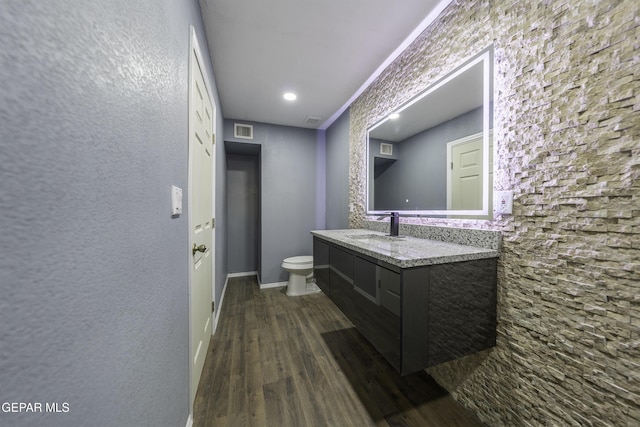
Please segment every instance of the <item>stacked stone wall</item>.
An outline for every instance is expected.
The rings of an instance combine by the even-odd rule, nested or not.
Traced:
[[[538,426],[561,425],[607,426],[640,425],[640,2],[634,0],[612,1],[454,1],[431,26],[352,104],[350,114],[350,201],[356,209],[350,214],[350,226],[361,227],[369,220],[365,213],[365,151],[366,129],[472,55],[493,44],[494,53],[494,190],[514,190],[513,216],[498,216],[492,221],[402,218],[407,223],[502,230],[503,245],[498,274],[498,342],[495,349],[429,369],[429,373],[487,424],[494,426]]]

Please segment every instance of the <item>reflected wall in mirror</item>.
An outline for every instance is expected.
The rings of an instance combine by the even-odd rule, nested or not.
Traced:
[[[368,129],[367,154],[367,213],[371,215],[394,211],[409,215],[490,219],[492,214],[492,128],[493,124],[492,49],[488,48],[445,76],[391,115]]]

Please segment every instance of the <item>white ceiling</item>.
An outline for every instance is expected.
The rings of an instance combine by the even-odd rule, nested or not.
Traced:
[[[412,41],[429,25],[452,0],[315,0],[200,0],[207,39],[224,117],[229,118],[300,127],[326,129],[368,84]],[[296,101],[288,102],[282,98],[285,91],[294,91],[298,97]],[[304,121],[309,116],[321,119],[315,124],[309,124]]]

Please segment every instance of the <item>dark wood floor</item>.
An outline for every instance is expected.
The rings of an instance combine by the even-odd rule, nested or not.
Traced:
[[[255,277],[231,279],[228,284],[217,331],[212,339],[195,402],[194,427],[211,426],[341,426],[482,426],[480,422],[457,403],[424,372],[402,377],[375,351],[346,318],[324,294],[287,298],[284,287],[260,291]]]

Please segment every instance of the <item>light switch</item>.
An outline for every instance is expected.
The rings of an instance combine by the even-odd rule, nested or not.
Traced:
[[[513,208],[513,191],[495,191],[495,197],[494,201],[496,209],[496,214],[512,214]]]
[[[171,189],[171,196],[172,216],[178,215],[182,214],[182,189],[172,184]]]

